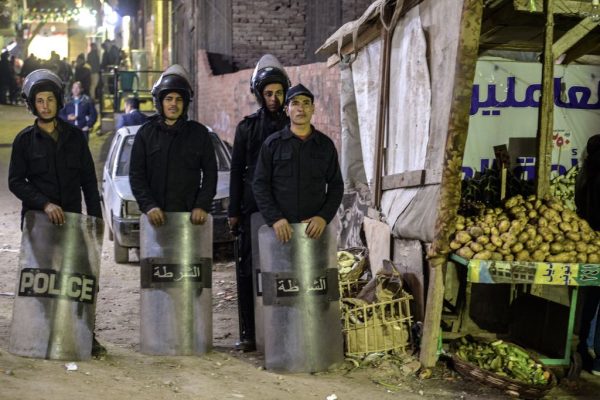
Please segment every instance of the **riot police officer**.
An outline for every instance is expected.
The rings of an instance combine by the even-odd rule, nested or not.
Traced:
[[[65,223],[65,212],[82,213],[82,191],[85,201],[87,214],[98,218],[102,218],[98,188],[93,159],[84,135],[80,129],[56,117],[63,104],[63,83],[57,75],[46,69],[39,69],[30,73],[25,79],[23,84],[22,95],[29,109],[36,117],[34,124],[22,130],[14,139],[9,169],[9,188],[22,202],[22,224],[26,210],[43,210],[53,224],[61,225]],[[94,339],[92,350],[93,356],[101,356],[107,351]]]
[[[240,310],[240,340],[235,347],[244,351],[253,351],[255,347],[255,330],[253,300],[252,277],[251,215],[258,211],[254,197],[252,186],[255,167],[262,144],[269,135],[284,128],[289,121],[283,110],[283,102],[290,83],[287,73],[279,61],[273,55],[267,54],[259,60],[251,78],[250,86],[259,106],[257,112],[244,118],[237,126],[234,140],[230,178],[230,202],[228,213],[230,226],[234,231],[238,230],[241,234],[241,259],[236,272],[238,276],[238,306]]]
[[[186,71],[179,65],[175,64],[165,70],[153,87],[151,92],[157,112],[138,131],[132,149],[130,171],[130,180],[131,188],[141,211],[147,215],[150,223],[156,226],[161,225],[165,222],[165,212],[191,212],[191,223],[196,224],[204,224],[216,193],[217,177],[217,167],[214,149],[207,128],[198,122],[187,119],[187,112],[193,93]]]

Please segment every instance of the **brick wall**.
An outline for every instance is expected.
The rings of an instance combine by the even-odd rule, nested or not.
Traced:
[[[252,73],[252,69],[241,70],[234,73],[215,76],[211,71],[205,51],[200,50],[198,54],[198,66],[197,85],[194,101],[199,121],[213,128],[223,139],[233,143],[236,125],[243,117],[256,111],[258,106],[254,97],[250,92],[249,81]],[[293,85],[301,83],[310,89],[315,96],[315,112],[312,122],[315,127],[331,137],[339,151],[340,145],[340,103],[339,99],[340,87],[339,68],[327,68],[326,63],[316,63],[285,68]]]
[[[306,64],[306,10],[308,0],[232,0],[232,56],[235,69],[253,68],[257,60],[265,53],[272,53],[285,65],[297,65]],[[359,18],[372,2],[372,0],[319,0],[323,1],[341,1],[341,16],[327,16],[336,19],[330,23],[335,29],[349,21]]]

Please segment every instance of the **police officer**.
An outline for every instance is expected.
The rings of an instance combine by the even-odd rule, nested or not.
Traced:
[[[193,96],[193,92],[185,71],[180,65],[175,64],[166,69],[154,85],[151,92],[157,112],[138,131],[132,149],[130,171],[130,182],[132,191],[140,208],[147,216],[151,224],[158,226],[165,223],[165,212],[191,212],[191,224],[204,224],[216,192],[217,176],[217,167],[214,149],[207,128],[198,122],[187,119],[188,106]]]
[[[268,136],[284,127],[289,120],[283,110],[283,103],[286,91],[289,87],[289,79],[282,65],[273,55],[267,54],[259,60],[251,78],[251,91],[254,95],[260,108],[253,114],[245,117],[237,126],[234,140],[230,178],[230,202],[228,213],[230,226],[234,231],[238,230],[241,234],[241,259],[236,272],[238,276],[238,305],[241,317],[240,326],[240,340],[236,344],[237,349],[245,351],[255,351],[255,329],[253,299],[252,276],[251,215],[258,211],[252,189],[254,170],[260,149],[264,141]]]
[[[22,202],[22,223],[26,210],[43,210],[53,224],[61,225],[65,223],[65,212],[82,213],[82,191],[85,201],[87,214],[102,219],[99,195],[93,160],[85,138],[81,130],[57,117],[57,112],[63,107],[63,83],[57,75],[46,69],[38,69],[28,74],[23,83],[22,95],[30,111],[37,117],[34,124],[22,130],[14,139],[9,169],[9,188]],[[107,352],[95,339],[91,354],[99,356]]]
[[[285,99],[285,110],[290,119],[290,125],[270,136],[263,144],[256,167],[253,189],[258,207],[268,225],[273,227],[278,240],[284,243],[291,239],[292,233],[291,223],[307,223],[306,233],[310,238],[317,239],[321,236],[327,224],[334,218],[343,196],[343,183],[339,165],[337,152],[331,139],[310,124],[314,111],[314,95],[303,85],[299,84],[289,89]]]

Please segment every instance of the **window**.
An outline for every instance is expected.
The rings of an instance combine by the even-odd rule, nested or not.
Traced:
[[[132,148],[135,137],[135,135],[131,135],[126,137],[123,144],[121,148],[116,171],[116,176],[128,176],[130,167],[131,153]]]

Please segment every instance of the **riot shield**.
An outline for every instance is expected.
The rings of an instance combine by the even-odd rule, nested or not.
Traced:
[[[190,220],[190,213],[178,212],[167,212],[165,225],[157,227],[151,225],[146,215],[142,215],[140,222],[141,298],[140,316],[141,320],[141,331],[140,346],[142,353],[154,355],[202,355],[212,348],[212,293],[211,289],[212,265],[212,219],[210,215],[203,225],[193,225]]]
[[[13,354],[30,357],[63,360],[85,360],[91,358],[91,353],[95,319],[95,310],[98,287],[103,234],[103,221],[97,218],[74,213],[65,213],[65,225],[53,225],[46,214],[40,211],[28,211],[25,216],[22,237],[19,262],[19,272],[10,333],[9,351]]]
[[[265,225],[259,229],[260,262],[262,275],[265,359],[266,368],[270,370],[292,372],[313,372],[324,371],[334,364],[343,361],[343,343],[340,316],[338,278],[336,264],[336,234],[334,225],[329,224],[320,239],[316,240],[308,238],[305,233],[307,223],[292,224],[293,232],[292,239],[283,245],[276,239],[273,229]]]
[[[260,227],[266,224],[260,212],[256,212],[251,215],[251,229],[252,251],[252,269],[253,283],[254,305],[255,335],[256,350],[264,354],[264,327],[262,291],[262,284],[260,264],[259,243],[258,232]]]

